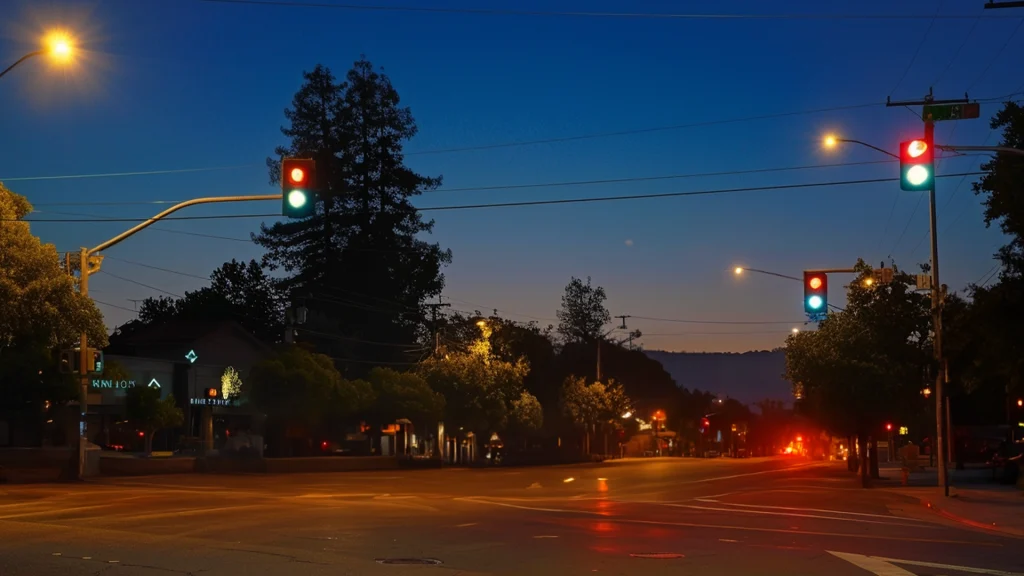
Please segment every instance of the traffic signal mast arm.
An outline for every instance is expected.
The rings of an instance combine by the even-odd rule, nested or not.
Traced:
[[[122,233],[104,242],[91,249],[84,249],[86,255],[91,255],[113,246],[171,214],[187,207],[204,204],[235,202],[281,200],[283,194],[272,194],[268,195],[247,195],[199,198],[185,201],[171,207]]]
[[[1018,155],[1024,155],[1024,149],[1020,149],[1001,146],[973,146],[945,145],[935,144],[935,147],[940,150],[949,151],[982,151],[1002,153]]]
[[[805,273],[827,274],[834,273],[855,273],[859,272],[856,269],[850,268],[845,269],[841,268],[828,268],[824,269],[811,269],[805,270]]]
[[[90,249],[82,247],[79,253],[80,262],[79,293],[84,297],[88,297],[88,286],[89,276],[99,271],[102,257],[94,255],[117,244],[175,212],[184,208],[195,205],[234,202],[280,200],[283,194],[272,194],[270,195],[249,195],[199,198],[179,203],[114,237]],[[85,476],[87,439],[86,422],[89,376],[88,368],[89,363],[88,358],[89,351],[86,332],[80,335],[79,351],[80,383],[80,415],[77,477],[81,479]]]

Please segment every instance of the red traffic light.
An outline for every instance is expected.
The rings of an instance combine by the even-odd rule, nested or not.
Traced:
[[[810,288],[816,290],[820,288],[823,282],[820,276],[813,276],[808,280],[808,284]]]
[[[282,160],[282,178],[285,189],[302,188],[309,189],[315,186],[315,165],[312,159],[286,158]]]
[[[893,429],[893,425],[891,423],[887,423],[885,426],[885,427],[887,431],[891,431]]]
[[[912,140],[907,146],[907,154],[912,158],[919,158],[929,150],[928,144],[922,140]]]
[[[926,141],[922,139],[916,139],[910,141],[902,142],[900,150],[901,161],[905,163],[911,163],[916,164],[933,162],[933,150],[931,145]]]

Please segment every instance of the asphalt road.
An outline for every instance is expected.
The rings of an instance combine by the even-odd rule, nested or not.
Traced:
[[[297,475],[172,476],[108,480],[76,485],[0,486],[0,576],[223,574],[227,575],[528,575],[748,575],[907,576],[1024,573],[1024,541],[951,523],[911,499],[881,490],[861,490],[841,466],[780,459],[729,460],[655,459],[591,465],[481,470],[460,469]],[[436,559],[440,565],[383,564],[384,559]]]

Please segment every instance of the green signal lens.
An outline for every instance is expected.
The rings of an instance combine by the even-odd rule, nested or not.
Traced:
[[[306,192],[302,190],[293,190],[288,193],[287,200],[290,207],[298,209],[304,207],[308,201]]]
[[[908,169],[906,174],[906,178],[909,183],[914,186],[920,186],[926,182],[930,176],[930,171],[926,166],[920,165],[915,165]]]

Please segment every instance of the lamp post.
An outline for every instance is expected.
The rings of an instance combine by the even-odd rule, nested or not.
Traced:
[[[44,47],[28,53],[20,58],[1,72],[0,77],[2,77],[19,65],[28,60],[37,56],[48,55],[57,62],[65,62],[70,60],[73,55],[73,44],[70,38],[66,33],[60,32],[50,32],[43,41]]]

